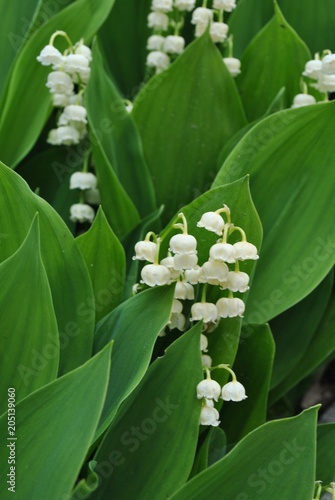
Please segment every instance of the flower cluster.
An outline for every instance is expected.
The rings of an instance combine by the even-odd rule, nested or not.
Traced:
[[[186,13],[192,11],[191,23],[195,26],[195,36],[198,37],[202,35],[208,27],[210,35],[214,43],[222,43],[226,41],[229,29],[227,24],[223,22],[224,12],[231,12],[236,6],[236,0],[213,0],[212,8],[207,7],[207,0],[204,1],[202,7],[196,7],[196,0],[152,0],[151,11],[148,17],[148,26],[153,29],[153,34],[149,38],[147,44],[147,49],[149,53],[147,57],[147,66],[155,68],[156,73],[160,73],[169,67],[171,60],[183,52],[185,47],[185,39],[179,35],[184,23]],[[229,56],[223,59],[232,76],[237,76],[240,72],[240,61],[233,57],[230,50]]]
[[[53,106],[61,109],[57,122],[57,128],[51,130],[48,135],[47,142],[53,145],[71,145],[78,144],[87,132],[87,113],[83,103],[83,96],[90,74],[91,52],[90,48],[85,45],[82,40],[73,45],[67,34],[62,31],[56,31],[52,36],[48,44],[42,50],[37,59],[43,66],[51,66],[53,70],[49,73],[46,85],[51,92]],[[61,36],[65,38],[70,46],[62,53],[54,46],[54,42],[57,36]]]
[[[75,204],[70,207],[70,221],[83,223],[86,222],[92,223],[95,216],[95,210],[87,203],[94,204],[99,204],[100,200],[99,190],[97,188],[97,177],[91,172],[82,171],[73,173],[70,178],[70,189],[79,189],[82,194],[80,202]]]

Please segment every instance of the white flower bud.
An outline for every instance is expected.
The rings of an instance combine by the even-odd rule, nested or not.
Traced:
[[[140,241],[136,243],[135,248],[135,255],[132,260],[138,260],[152,262],[153,264],[155,257],[157,248],[157,244],[153,242],[149,241]]]
[[[225,222],[223,218],[218,214],[214,212],[207,212],[202,215],[201,220],[197,223],[197,227],[204,228],[221,236],[225,225]]]
[[[176,269],[181,270],[186,270],[193,269],[197,266],[198,258],[196,254],[195,253],[193,254],[176,254],[174,257],[174,264]]]
[[[164,44],[165,40],[165,37],[160,35],[153,35],[149,37],[147,41],[147,50],[154,51],[163,51]]]
[[[322,67],[321,71],[326,74],[331,74],[329,75],[335,74],[335,54],[327,54],[322,60]]]
[[[226,11],[227,12],[231,12],[236,6],[236,0],[214,0],[213,5],[213,9],[222,10]]]
[[[182,313],[180,314],[172,313],[170,317],[170,320],[167,326],[171,330],[176,328],[177,329],[180,331],[184,331],[185,330],[186,318]]]
[[[183,304],[178,300],[174,298],[173,300],[171,312],[173,314],[178,314],[178,315],[182,313],[183,308]]]
[[[223,262],[215,261],[208,261],[203,264],[202,269],[202,273],[204,278],[208,283],[208,280],[218,280],[218,282],[223,283],[227,280],[229,269],[227,265]]]
[[[227,58],[223,58],[223,61],[227,67],[228,70],[232,77],[234,77],[238,76],[241,72],[241,62],[239,59],[232,57],[225,57]]]
[[[171,12],[173,9],[173,0],[152,0],[152,10],[162,12]]]
[[[211,9],[199,7],[193,10],[191,23],[197,25],[195,24],[202,23],[207,24],[212,21],[213,17],[213,10]]]
[[[245,241],[245,242],[241,241],[234,244],[235,251],[236,255],[236,260],[257,260],[259,257],[257,253],[257,249],[256,246],[250,243]]]
[[[316,104],[316,100],[314,97],[314,96],[307,94],[297,94],[294,98],[293,103],[291,107],[293,109],[310,105]]]
[[[91,188],[84,191],[84,197],[86,202],[90,204],[97,205],[99,205],[101,202],[100,192],[99,189],[95,188]]]
[[[91,49],[87,46],[82,43],[80,43],[76,48],[74,52],[75,52],[76,55],[80,55],[86,57],[90,63],[92,59],[92,56]]]
[[[203,353],[201,357],[202,361],[202,364],[204,367],[211,368],[212,364],[212,358],[208,355],[204,354]]]
[[[211,38],[214,43],[221,43],[226,40],[229,28],[228,25],[222,22],[213,22],[210,27],[210,34]]]
[[[63,108],[69,104],[69,96],[68,96],[65,94],[52,93],[52,103],[54,107],[61,107]]]
[[[70,95],[72,94],[74,86],[73,82],[71,78],[67,73],[60,71],[54,71],[49,73],[46,85],[49,89],[51,93]]]
[[[193,10],[195,6],[196,2],[196,0],[175,0],[175,8],[176,8],[181,11],[185,11],[183,10],[189,11]]]
[[[169,244],[170,250],[176,254],[196,254],[197,241],[195,237],[191,235],[185,234],[175,234],[170,240]]]
[[[249,275],[243,272],[237,272],[233,271],[228,273],[228,277],[227,279],[228,285],[228,289],[234,292],[246,292],[249,288],[248,283],[249,285]]]
[[[148,54],[146,61],[147,65],[151,67],[154,67],[158,73],[168,68],[170,64],[170,60],[168,55],[163,52],[159,51],[153,51]]]
[[[210,400],[214,399],[216,402],[220,396],[221,392],[221,388],[219,384],[219,383],[214,380],[210,379],[203,379],[197,386],[197,398],[200,399],[205,398]]]
[[[245,389],[243,385],[237,381],[233,381],[224,385],[222,388],[221,396],[223,400],[228,401],[234,401],[236,402],[241,401],[247,398],[246,394],[245,393]]]
[[[141,272],[141,276],[142,278],[141,282],[146,284],[151,287],[158,285],[159,286],[169,284],[170,280],[170,273],[168,269],[164,266],[157,264],[149,264],[144,266]]]
[[[321,92],[335,92],[335,75],[320,73],[318,81],[315,85],[315,88]]]
[[[78,130],[73,127],[69,126],[62,126],[55,129],[53,129],[49,132],[47,140],[48,143],[54,145],[65,145],[69,146],[71,145],[78,144],[80,140],[80,135]]]
[[[203,334],[201,334],[200,343],[200,347],[201,351],[206,352],[207,352],[208,348],[207,350],[208,345],[208,341],[207,337]]]
[[[191,321],[198,321],[203,320],[204,323],[214,322],[217,320],[218,316],[218,312],[216,307],[215,304],[209,303],[204,303],[200,302],[202,303],[194,303],[191,308]]]
[[[317,80],[321,71],[322,67],[322,60],[318,60],[314,59],[316,60],[311,60],[306,63],[304,72],[301,74],[306,77]]]
[[[191,284],[184,281],[177,281],[175,289],[174,296],[176,299],[187,300],[194,300],[194,289],[192,285]]]
[[[235,248],[234,246],[228,243],[218,243],[213,245],[210,249],[210,261],[216,260],[217,261],[221,261],[229,263],[235,263],[236,261],[235,254],[236,256]]]
[[[221,298],[217,301],[216,305],[218,312],[219,316],[222,318],[242,317],[245,310],[245,305],[243,301],[239,298]]]
[[[213,407],[207,405],[202,407],[200,415],[200,424],[203,425],[210,425],[216,427],[220,424],[219,417],[219,412]]]
[[[51,45],[46,45],[42,50],[40,54],[37,58],[37,61],[41,63],[43,66],[54,65],[59,65],[61,64],[63,60],[63,56],[58,49],[57,49]]]
[[[130,114],[132,112],[133,108],[133,103],[131,102],[127,102],[125,108],[126,106],[126,111]]]
[[[82,190],[93,188],[96,188],[97,184],[97,180],[96,176],[92,173],[88,172],[76,172],[71,175],[70,180],[70,189],[76,189],[78,188]]]
[[[70,54],[66,56],[64,56],[64,71],[65,71],[71,74],[85,72],[89,67],[89,60],[84,55],[78,54]]]
[[[74,104],[70,104],[64,108],[63,112],[60,116],[58,121],[58,125],[70,125],[75,127],[81,124],[87,124],[87,118],[86,120],[87,112],[84,106]]]
[[[95,212],[94,212],[93,208],[88,205],[78,203],[80,204],[75,204],[70,207],[70,220],[74,222],[78,221],[78,222],[82,223],[87,221],[91,223],[92,223],[93,220],[95,216]]]
[[[185,39],[180,36],[176,36],[170,35],[166,37],[163,50],[167,53],[172,54],[180,54],[184,51],[185,43]]]
[[[169,19],[167,15],[161,12],[151,12],[148,16],[148,27],[153,29],[166,31],[168,28],[169,23]]]

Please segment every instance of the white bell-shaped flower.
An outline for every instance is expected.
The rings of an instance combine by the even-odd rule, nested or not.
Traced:
[[[227,12],[231,12],[236,6],[236,0],[214,0],[213,3],[213,9],[222,10]]]
[[[203,352],[207,352],[208,348],[207,350],[208,345],[208,341],[207,337],[203,334],[201,334],[200,341],[200,350]]]
[[[320,73],[318,81],[315,85],[315,88],[321,92],[335,92],[335,74],[330,74]]]
[[[223,62],[224,62],[229,72],[233,78],[234,78],[240,74],[241,72],[241,62],[239,59],[232,57],[227,57],[223,58]]]
[[[187,253],[189,254],[176,254],[174,257],[174,264],[176,269],[181,270],[188,270],[193,269],[197,266],[198,260],[196,253],[191,253],[193,254]]]
[[[60,116],[58,122],[59,125],[65,125],[69,124],[73,126],[77,126],[81,124],[87,124],[87,113],[86,108],[80,105],[70,104],[64,108],[63,112]]]
[[[166,31],[168,28],[169,22],[169,18],[165,13],[161,12],[151,12],[148,16],[148,27],[151,28],[158,30]]]
[[[208,22],[200,22],[196,24],[195,29],[195,37],[197,38],[203,35],[205,32],[207,28],[208,24]]]
[[[194,9],[196,2],[196,0],[175,0],[175,8],[176,8],[181,11],[190,11]]]
[[[79,55],[83,56],[87,58],[90,63],[92,59],[92,53],[90,48],[82,43],[80,43],[75,49],[74,53],[77,55]]]
[[[200,279],[202,275],[202,271],[201,267],[197,266],[195,266],[195,267],[191,269],[185,270],[185,277],[186,281],[192,285],[195,285],[201,282]]]
[[[291,107],[293,109],[310,105],[316,104],[316,100],[314,96],[307,94],[297,94],[294,98],[293,103]]]
[[[215,261],[220,261],[230,263],[235,263],[236,261],[236,257],[235,247],[232,245],[228,243],[218,243],[213,245],[210,249],[210,261],[217,260]]]
[[[322,67],[321,71],[326,74],[330,74],[331,75],[335,74],[335,54],[327,54],[329,55],[325,55],[322,60]]]
[[[84,191],[84,198],[87,203],[95,205],[99,205],[101,202],[100,192],[98,188],[91,188]]]
[[[180,270],[179,270],[175,268],[174,257],[170,256],[168,256],[160,261],[160,264],[168,268],[169,272],[170,272],[171,280],[173,281],[178,279],[180,275]]]
[[[193,286],[185,281],[177,281],[175,289],[174,296],[176,299],[187,300],[194,300],[194,290]]]
[[[136,260],[147,261],[152,263],[154,262],[157,249],[157,244],[151,241],[140,241],[136,243],[135,248],[135,255],[132,260]]]
[[[203,264],[202,269],[202,274],[206,282],[209,282],[209,280],[216,280],[221,283],[226,281],[228,276],[229,270],[228,266],[224,262],[216,261],[208,261]]]
[[[256,246],[251,243],[245,241],[241,241],[234,244],[235,251],[236,255],[236,260],[242,260],[240,261],[249,260],[257,260],[259,257],[257,253],[257,249]]]
[[[222,389],[221,394],[221,398],[225,401],[233,401],[238,402],[243,400],[247,398],[244,387],[240,382],[236,381],[231,381],[223,386]]]
[[[228,273],[227,281],[228,283],[228,289],[234,292],[246,292],[249,288],[248,283],[249,285],[249,275],[246,273],[239,271],[240,272],[233,271]]]
[[[63,126],[53,129],[49,132],[47,140],[48,143],[54,145],[66,145],[68,146],[78,144],[80,140],[80,134],[78,130],[73,127],[69,126]]]
[[[210,27],[210,34],[211,38],[214,43],[221,43],[226,40],[229,29],[228,25],[222,22],[213,22]]]
[[[156,286],[160,286],[164,285],[169,284],[170,280],[170,272],[166,267],[159,264],[148,264],[142,268],[141,274],[141,278],[142,278],[141,282],[146,284],[151,287]]]
[[[197,227],[203,228],[207,229],[207,230],[215,233],[220,236],[221,236],[225,225],[225,222],[221,215],[214,212],[207,212],[202,215],[202,216],[199,222],[197,223]]]
[[[55,65],[57,66],[61,64],[63,60],[63,56],[60,51],[53,46],[51,45],[46,45],[42,50],[38,57],[37,56],[37,61],[41,63],[44,66]]]
[[[208,8],[198,7],[193,11],[192,16],[191,23],[195,25],[199,23],[203,23],[207,25],[208,23],[212,21],[213,17],[213,10]]]
[[[200,415],[200,424],[203,425],[210,425],[216,427],[220,424],[219,416],[219,412],[213,407],[206,404],[206,405],[202,407]]]
[[[84,190],[94,188],[96,188],[97,184],[97,179],[95,175],[93,173],[89,172],[76,172],[71,175],[70,180],[70,189],[79,189]]]
[[[321,60],[315,59],[316,60],[311,60],[306,63],[304,71],[302,74],[307,77],[317,80],[321,71],[322,67],[322,62]]]
[[[80,204],[75,204],[70,207],[70,220],[74,222],[78,222],[77,221],[81,223],[88,222],[92,223],[93,220],[95,216],[95,212],[94,212],[93,208],[86,204],[84,204],[78,203]]]
[[[211,368],[212,364],[212,359],[209,355],[205,354],[202,354],[201,359],[202,360],[202,364],[204,367]]]
[[[54,107],[59,107],[63,108],[66,107],[69,103],[69,96],[65,94],[52,93],[52,103]]]
[[[152,0],[152,5],[151,7],[153,11],[164,12],[171,12],[173,9],[173,0]]]
[[[197,398],[200,399],[204,398],[206,399],[218,401],[219,398],[221,393],[221,387],[217,381],[210,379],[203,379],[197,386]]]
[[[176,254],[195,254],[197,246],[197,241],[195,237],[191,235],[187,234],[175,234],[170,240],[169,244],[170,250]]]
[[[179,300],[175,299],[173,299],[171,313],[176,314],[181,314],[183,309],[183,305]]]
[[[70,74],[85,72],[89,67],[89,61],[86,56],[79,54],[70,54],[64,57],[64,71],[68,72]]]
[[[180,54],[184,51],[185,43],[185,39],[180,36],[170,35],[166,37],[164,44],[164,49],[163,47],[164,52],[171,54]]]
[[[155,68],[157,73],[161,72],[168,68],[170,64],[170,59],[168,55],[163,52],[159,51],[153,51],[148,54],[146,61],[147,65]]]
[[[49,73],[46,85],[52,93],[70,95],[73,93],[74,85],[72,80],[70,76],[66,73],[62,71],[54,71]]]
[[[174,329],[178,329],[180,331],[184,331],[185,329],[186,322],[186,318],[182,313],[180,314],[172,313],[170,317],[170,320],[167,326],[170,330]]]
[[[243,301],[239,298],[221,298],[217,301],[216,305],[218,312],[219,316],[222,318],[242,317],[245,310],[245,305]]]
[[[165,40],[165,37],[160,35],[153,35],[149,37],[147,41],[147,50],[152,51],[163,51],[164,44]]]
[[[215,322],[218,317],[218,312],[215,304],[203,302],[199,302],[193,304],[191,308],[191,321],[198,321],[203,320],[204,323]]]

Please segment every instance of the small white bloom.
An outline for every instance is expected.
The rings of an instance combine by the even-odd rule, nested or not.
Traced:
[[[216,427],[220,424],[219,417],[219,412],[213,407],[206,404],[206,405],[202,407],[200,415],[200,424],[203,425],[210,425]]]
[[[97,184],[97,180],[96,176],[92,173],[88,172],[76,172],[71,175],[70,180],[70,189],[76,189],[78,188],[82,190],[93,188],[96,188]]]
[[[184,331],[185,330],[186,318],[182,313],[178,314],[174,313],[172,313],[170,317],[170,320],[167,326],[171,330],[176,328],[177,329],[180,331]]]
[[[195,37],[197,37],[197,38],[203,35],[205,32],[207,28],[208,24],[208,22],[200,22],[196,24],[195,29]]]
[[[322,60],[322,69],[321,71],[326,74],[335,74],[335,54],[327,54]]]
[[[197,386],[197,398],[200,399],[205,398],[210,400],[214,399],[216,402],[220,396],[221,392],[221,388],[219,384],[219,383],[214,380],[210,379],[203,379]]]
[[[259,257],[257,253],[257,249],[256,246],[250,243],[245,241],[245,242],[241,241],[234,244],[234,246],[236,254],[236,260],[257,260]]]
[[[185,270],[185,277],[186,281],[192,285],[195,285],[201,282],[200,279],[202,274],[202,270],[201,267],[197,266],[196,266],[193,268]]]
[[[61,107],[63,108],[69,104],[69,96],[65,94],[52,93],[52,103],[54,107]]]
[[[160,35],[153,35],[149,37],[147,41],[147,50],[154,51],[163,51],[164,41],[165,43],[165,37]]]
[[[227,279],[228,285],[228,289],[234,292],[246,292],[249,288],[248,283],[249,285],[249,275],[243,272],[237,272],[233,271],[228,273],[228,277]]]
[[[47,140],[48,143],[54,145],[65,145],[69,146],[71,145],[78,144],[80,140],[80,135],[78,131],[74,127],[68,126],[61,126],[56,129],[52,129],[49,133]]]
[[[320,60],[314,59],[316,60],[311,60],[306,63],[304,71],[302,74],[307,77],[317,80],[321,71],[322,67],[322,61]]]
[[[236,316],[242,317],[245,310],[245,305],[243,301],[239,298],[221,298],[217,301],[216,305],[218,312],[219,316],[223,318],[227,318],[238,317]]]
[[[320,73],[318,81],[315,85],[314,83],[315,88],[321,92],[335,92],[335,75],[331,74],[328,74]]]
[[[194,253],[192,254],[176,254],[174,257],[174,264],[176,269],[181,270],[187,270],[194,269],[197,265],[198,259],[197,255]]]
[[[157,248],[157,244],[153,242],[149,241],[140,241],[136,243],[135,248],[135,255],[132,260],[138,260],[152,262],[153,264],[155,257]]]
[[[226,384],[222,387],[222,391],[221,396],[223,400],[228,401],[234,401],[236,402],[241,401],[247,398],[244,387],[240,382],[236,381],[233,381]]]
[[[235,248],[234,246],[228,243],[218,243],[213,245],[210,249],[210,261],[216,260],[217,261],[221,261],[229,263],[235,263],[236,261],[235,254],[236,256]]]
[[[128,103],[127,101],[125,108],[126,106],[126,111],[130,114],[132,112],[133,108],[133,103],[129,101]]]
[[[225,57],[227,58],[223,58],[223,61],[227,67],[228,70],[232,77],[234,77],[238,76],[241,72],[241,62],[239,59],[232,57]]]
[[[85,72],[89,67],[89,61],[86,56],[79,54],[70,54],[66,56],[64,56],[64,71],[65,71],[71,74]]]
[[[70,125],[74,127],[81,127],[81,124],[87,124],[87,112],[84,106],[74,104],[70,104],[64,108],[63,112],[60,116],[58,122],[58,126],[65,125]]]
[[[180,275],[180,270],[175,269],[174,258],[175,257],[169,256],[160,261],[160,264],[168,268],[168,269],[170,273],[171,280],[173,281],[178,279]]]
[[[95,216],[95,212],[94,212],[93,208],[88,205],[78,203],[80,204],[75,204],[70,207],[70,220],[74,222],[78,221],[82,223],[87,221],[91,223],[92,223],[93,220]]]
[[[175,6],[178,10],[182,11],[187,10],[185,11],[190,11],[194,9],[196,2],[196,0],[175,0]]]
[[[236,6],[236,0],[214,0],[213,4],[213,8],[219,10],[223,10],[227,12],[231,12]]]
[[[139,283],[135,283],[132,287],[132,293],[133,295],[137,294],[140,287],[140,284]]]
[[[206,8],[200,7],[194,10],[192,14],[192,18],[191,23],[196,25],[199,23],[203,23],[207,24],[212,21],[213,17],[213,11],[214,10]]]
[[[37,61],[41,63],[43,66],[54,65],[58,65],[62,63],[63,57],[63,56],[58,49],[57,49],[51,45],[46,45],[42,50],[40,54],[37,58]]]
[[[171,12],[173,9],[173,0],[152,0],[152,10],[162,12]]]
[[[176,254],[192,254],[196,253],[197,241],[195,237],[191,235],[185,234],[175,234],[170,240],[169,244],[170,250]]]
[[[80,55],[86,57],[90,63],[92,59],[92,56],[91,49],[87,46],[82,43],[80,43],[75,49],[75,51],[74,51],[76,55]]]
[[[209,303],[204,303],[200,302],[202,303],[194,303],[191,308],[191,321],[198,321],[203,320],[204,323],[214,322],[216,321],[218,316],[218,312],[216,307],[215,304]]]
[[[201,334],[200,343],[200,348],[202,352],[207,352],[208,348],[207,350],[208,345],[208,341],[207,337],[203,334]]]
[[[173,299],[172,307],[171,312],[172,314],[176,314],[178,315],[182,313],[183,308],[183,304],[178,300],[177,299]]]
[[[202,215],[202,216],[199,222],[197,223],[197,227],[204,228],[221,236],[225,225],[225,222],[223,218],[218,214],[214,212],[207,212]]]
[[[172,54],[180,54],[184,51],[185,43],[185,39],[180,36],[176,36],[170,35],[166,37],[163,50],[167,53]]]
[[[228,266],[224,262],[216,261],[208,261],[203,264],[202,268],[202,272],[204,279],[208,282],[208,280],[218,280],[218,282],[226,282],[228,276],[229,270]]]
[[[98,188],[92,188],[84,191],[84,197],[86,202],[90,204],[97,205],[99,205],[101,202],[100,192]]]
[[[228,25],[222,22],[213,22],[210,27],[210,34],[211,38],[214,43],[221,43],[226,40],[229,28]]]
[[[141,282],[146,284],[152,287],[157,285],[160,286],[164,285],[169,284],[170,280],[170,273],[168,269],[164,266],[157,264],[149,264],[144,266],[141,272],[141,276],[142,278]]]
[[[310,105],[316,104],[316,100],[314,97],[314,96],[307,94],[297,94],[294,98],[293,103],[291,107],[293,109]]]
[[[201,358],[202,360],[202,364],[204,367],[211,368],[212,364],[212,359],[209,355],[205,354],[202,354]]]
[[[71,95],[73,92],[74,85],[71,78],[67,73],[60,71],[54,71],[49,73],[46,85],[52,93],[61,94]]]
[[[176,299],[187,300],[194,300],[194,289],[192,285],[191,284],[184,281],[177,281],[175,289],[174,296]]]
[[[147,57],[146,62],[148,66],[156,68],[156,72],[161,72],[168,68],[170,64],[170,59],[168,55],[163,52],[159,51],[153,51],[149,53]]]
[[[168,28],[169,22],[169,18],[165,13],[159,12],[151,12],[148,16],[148,27],[153,29],[166,31]]]
[[[88,82],[90,76],[91,70],[90,68],[86,68],[81,71],[78,72],[80,79],[81,82],[85,84]],[[75,83],[79,83],[78,81]]]

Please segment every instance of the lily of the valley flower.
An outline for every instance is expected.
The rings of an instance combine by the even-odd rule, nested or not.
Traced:
[[[227,57],[223,58],[223,62],[224,62],[229,72],[233,78],[234,78],[240,74],[241,72],[241,62],[239,59],[232,57]]]
[[[236,261],[236,253],[235,248],[232,244],[226,243],[215,243],[210,249],[210,261],[220,261],[228,263],[235,263]]]
[[[223,297],[217,301],[216,306],[218,311],[218,315],[222,318],[242,317],[245,310],[245,305],[243,301],[239,298],[227,298]]]
[[[211,38],[214,43],[221,43],[225,41],[226,40],[229,28],[228,25],[222,22],[213,22],[210,27],[210,34]]]
[[[300,93],[295,96],[291,108],[295,109],[297,108],[306,106],[316,104],[316,100],[314,96],[308,94]]]
[[[75,204],[70,207],[70,220],[74,222],[78,222],[82,223],[84,222],[88,222],[92,223],[95,216],[95,212],[94,212],[93,208],[88,205],[79,203],[80,204]]]
[[[192,305],[191,310],[191,321],[201,321],[201,320],[205,323],[213,323],[217,320],[218,316],[218,312],[215,304],[204,302],[197,302]]]
[[[164,266],[159,264],[148,264],[142,268],[141,274],[141,278],[142,278],[141,282],[146,284],[151,287],[156,286],[160,286],[164,285],[169,284],[170,280],[170,273],[168,269]]]
[[[193,10],[191,23],[193,24],[204,23],[208,24],[208,22],[211,22],[213,18],[213,10],[208,8],[198,7],[194,11]]]
[[[184,51],[185,43],[185,39],[180,36],[171,35],[167,36],[164,42],[163,48],[164,52],[168,53],[169,54],[180,54]]]
[[[211,379],[212,378],[207,378],[203,380],[197,385],[197,398],[200,399],[204,398],[207,399],[214,399],[216,402],[220,396],[221,392],[221,386],[216,381]]]
[[[241,383],[236,380],[234,380],[224,385],[222,388],[221,396],[224,401],[231,401],[238,402],[243,400],[247,398],[244,387]]]
[[[242,260],[240,261],[249,260],[255,260],[259,259],[256,246],[249,242],[245,241],[241,241],[234,244],[235,251],[236,255],[236,260]]]
[[[165,40],[165,37],[160,35],[153,35],[149,37],[147,41],[147,50],[154,51],[163,51],[164,44]]]
[[[168,55],[161,51],[153,51],[148,54],[146,61],[147,65],[155,68],[157,73],[159,73],[163,71],[168,68],[170,64],[170,60]]]
[[[166,31],[168,28],[169,23],[169,19],[167,15],[165,13],[161,12],[151,12],[148,16],[148,27],[151,28],[158,30]]]
[[[210,401],[206,401],[206,404],[202,407],[200,415],[200,424],[203,425],[210,425],[216,427],[220,424],[219,416],[219,412],[210,404]]]
[[[54,71],[49,73],[47,80],[46,86],[49,88],[50,92],[60,94],[70,95],[73,93],[74,85],[72,80],[70,76],[66,73],[62,71]]]
[[[236,0],[214,0],[213,3],[213,8],[218,10],[222,10],[227,12],[231,12],[236,6]]]
[[[307,62],[305,66],[304,72],[302,73],[303,75],[312,79],[318,79],[320,73],[322,68],[322,61],[318,59],[314,59]]]
[[[173,9],[173,0],[152,0],[152,5],[151,7],[153,11],[164,12],[171,12]]]
[[[175,8],[176,8],[181,11],[190,11],[194,9],[196,2],[196,0],[175,0]]]
[[[41,63],[44,66],[55,65],[59,65],[61,64],[63,60],[63,56],[58,49],[57,49],[52,45],[46,45],[42,50],[40,54],[37,58],[37,61]]]
[[[70,180],[70,189],[78,189],[85,190],[89,189],[96,188],[97,184],[97,180],[96,176],[92,173],[88,172],[76,172],[71,175]]]
[[[242,292],[240,293],[246,292],[249,288],[248,283],[249,285],[249,275],[246,273],[239,271],[232,271],[228,273],[227,280],[229,290],[233,292]]]
[[[80,140],[80,135],[79,131],[75,128],[70,126],[63,126],[53,129],[49,132],[47,140],[48,143],[54,145],[66,145],[68,146],[78,144]]]
[[[136,243],[135,248],[135,255],[132,260],[136,260],[147,261],[152,263],[154,262],[157,248],[157,244],[151,241],[140,241]]]

